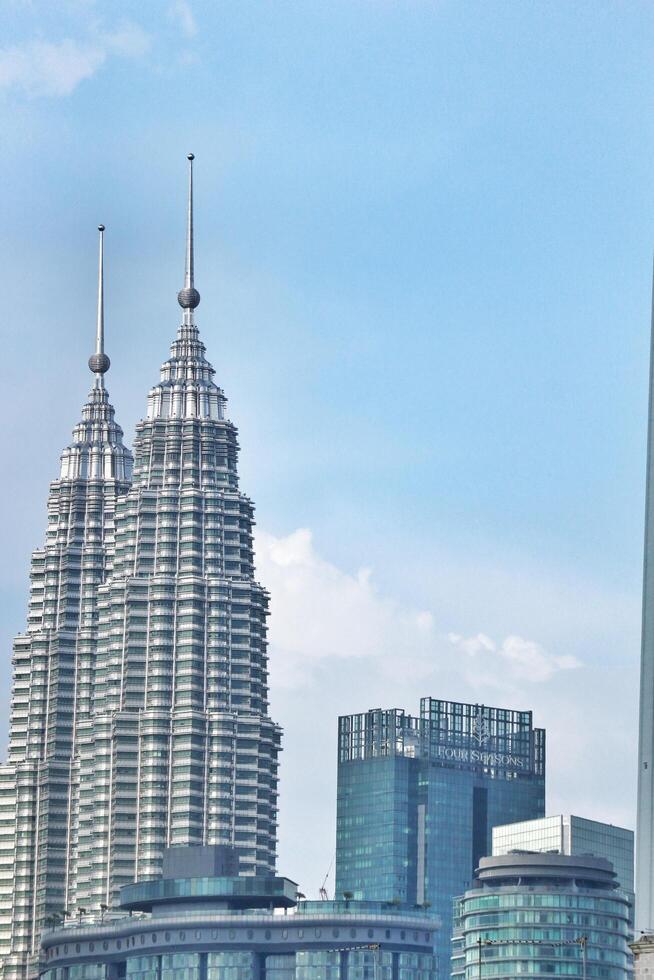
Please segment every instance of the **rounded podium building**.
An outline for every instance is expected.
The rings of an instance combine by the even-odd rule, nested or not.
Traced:
[[[170,847],[164,854],[163,877],[126,886],[121,890],[121,912],[104,919],[100,916],[55,925],[43,934],[41,980],[438,980],[434,949],[439,920],[425,908],[410,908],[387,903],[344,901],[304,902],[295,882],[283,877],[238,875],[238,859],[231,847]]]
[[[480,980],[526,976],[530,978],[575,977],[585,980],[626,980],[632,964],[628,946],[630,905],[627,895],[618,889],[612,864],[606,859],[589,856],[573,856],[550,853],[514,853],[481,859],[472,888],[456,902],[453,942],[452,973],[453,980]]]

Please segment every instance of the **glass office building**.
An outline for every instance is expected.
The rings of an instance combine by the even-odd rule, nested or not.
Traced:
[[[634,893],[634,834],[631,830],[569,814],[553,816],[495,827],[492,832],[492,856],[506,855],[514,851],[546,852],[573,855],[591,855],[609,860],[614,869],[618,886],[630,899],[633,911]]]
[[[631,967],[631,955],[628,947],[630,906],[628,896],[620,890],[611,863],[603,858],[542,853],[538,854],[512,854],[482,859],[473,886],[455,902],[452,967],[452,980],[478,980],[527,976],[534,978],[577,977],[583,980],[627,980]]]
[[[274,876],[239,876],[232,849],[217,847],[172,848],[164,852],[162,876],[157,880],[139,882],[121,889],[121,909],[110,918],[88,914],[78,922],[55,925],[44,934],[41,980],[438,980],[434,947],[439,922],[428,910],[402,907],[390,903],[303,901],[294,881]]]
[[[491,829],[498,824],[544,816],[545,798],[545,731],[533,727],[531,712],[423,698],[418,718],[397,710],[378,710],[339,718],[338,798],[337,807],[336,894],[351,893],[358,900],[394,901],[433,908],[443,923],[437,949],[446,974],[449,961],[453,899],[468,887],[480,859],[491,852]]]

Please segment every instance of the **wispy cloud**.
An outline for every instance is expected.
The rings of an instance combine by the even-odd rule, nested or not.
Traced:
[[[194,37],[197,33],[197,26],[191,6],[187,0],[173,0],[169,7],[169,16],[179,27],[185,37],[190,38]]]
[[[483,633],[466,638],[454,633],[449,633],[448,639],[454,648],[464,653],[467,659],[463,661],[464,670],[468,664],[474,667],[474,684],[495,687],[506,685],[506,673],[516,680],[527,682],[543,682],[549,680],[558,670],[570,670],[581,666],[581,662],[571,655],[552,655],[539,644],[516,635],[510,635],[499,644]],[[503,668],[500,676],[496,673],[498,665]]]
[[[148,35],[136,24],[126,23],[115,31],[97,35],[91,39],[81,40],[66,38],[58,42],[35,40],[0,49],[0,90],[22,92],[31,98],[44,97],[56,98],[70,95],[80,83],[94,75],[107,61],[111,56],[128,57],[139,57],[147,51],[150,43]]]

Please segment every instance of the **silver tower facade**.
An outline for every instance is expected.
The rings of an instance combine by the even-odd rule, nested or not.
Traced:
[[[45,546],[33,552],[30,575],[31,583],[27,629],[15,639],[13,654],[13,684],[8,761],[0,769],[0,960],[3,978],[25,978],[36,973],[40,934],[45,918],[53,912],[62,913],[71,900],[80,724],[90,715],[96,651],[98,586],[111,574],[114,546],[116,505],[131,483],[132,455],[122,442],[122,431],[116,422],[103,380],[110,363],[104,349],[103,225],[100,236],[96,349],[88,364],[96,378],[69,446],[62,452],[60,476],[51,484],[48,502],[48,522]]]
[[[281,732],[268,716],[267,639],[268,595],[254,578],[252,501],[238,490],[236,428],[225,416],[226,397],[217,385],[193,316],[201,298],[194,284],[192,159],[190,155],[185,284],[177,297],[184,317],[157,385],[149,392],[146,417],[137,425],[133,464],[103,384],[110,361],[104,351],[103,240],[101,236],[96,350],[88,364],[97,377],[70,446],[63,452],[60,478],[51,485],[46,546],[33,554],[28,629],[15,640],[9,758],[0,769],[0,975],[3,980],[30,980],[38,975],[39,936],[45,922],[116,906],[121,885],[160,875],[164,848],[176,844],[229,844],[240,849],[242,874],[267,874],[276,868],[277,772]]]
[[[651,935],[654,931],[654,300],[653,296],[652,337],[650,360],[646,492],[641,651],[638,791],[636,849],[636,934],[642,931]]]
[[[159,381],[149,392],[146,417],[136,426],[134,483],[117,507],[113,573],[98,590],[98,641],[91,713],[81,721],[79,824],[77,828],[76,903],[89,910],[117,904],[120,887],[135,880],[159,876],[164,847],[178,844],[229,844],[239,848],[245,874],[274,872],[276,855],[277,769],[281,730],[268,717],[266,622],[269,596],[254,579],[252,502],[239,491],[237,471],[237,431],[225,414],[226,399],[207,360],[193,314],[200,301],[193,274],[193,173],[190,155],[185,287],[177,295],[184,316]]]

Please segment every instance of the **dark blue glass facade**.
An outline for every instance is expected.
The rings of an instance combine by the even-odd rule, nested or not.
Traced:
[[[491,853],[492,826],[544,816],[545,801],[545,732],[532,726],[532,713],[423,698],[419,718],[399,710],[375,711],[339,718],[339,751],[336,869],[336,893],[351,892],[354,898],[432,907],[442,920],[438,950],[442,977],[448,975],[453,899],[468,887],[481,857]]]

